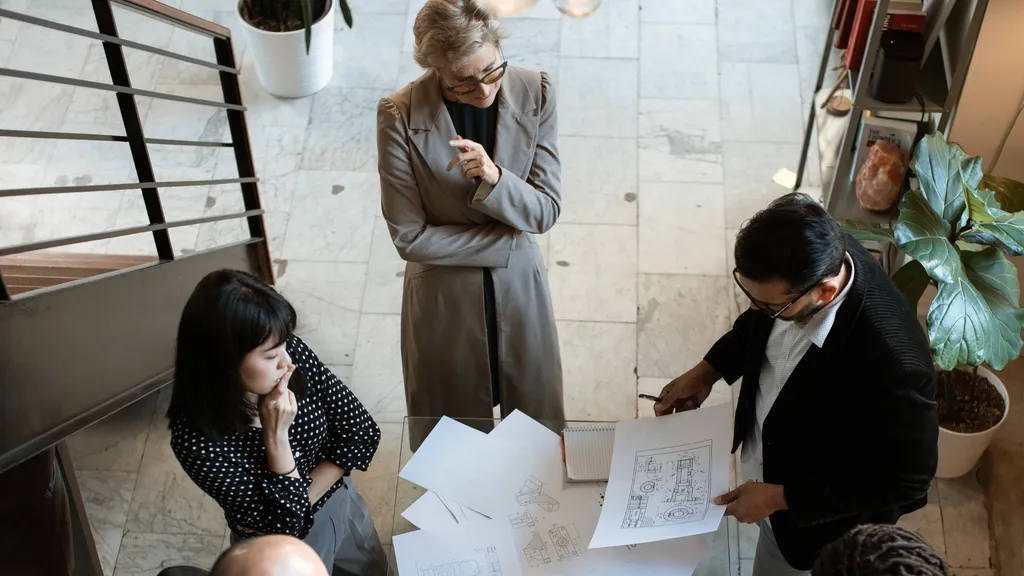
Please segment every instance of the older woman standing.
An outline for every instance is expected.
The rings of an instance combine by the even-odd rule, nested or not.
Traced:
[[[488,418],[499,403],[504,416],[517,408],[535,418],[558,422],[564,418],[560,353],[544,260],[533,235],[544,233],[554,225],[560,212],[560,164],[556,147],[557,127],[554,89],[547,74],[509,66],[500,47],[507,34],[495,17],[470,0],[428,0],[414,22],[415,59],[428,72],[378,105],[378,149],[383,213],[399,255],[407,262],[402,311],[402,352],[408,415]],[[417,446],[427,428],[412,431],[412,443]]]

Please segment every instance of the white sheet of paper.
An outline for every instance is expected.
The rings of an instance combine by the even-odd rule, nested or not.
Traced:
[[[729,491],[729,481],[732,417],[730,404],[721,404],[670,416],[618,422],[616,431],[611,473],[600,518],[589,545],[590,549],[659,541],[707,533],[719,528],[725,507],[712,504],[713,498]]]
[[[522,575],[511,532],[506,522],[487,522],[474,525],[461,525],[433,530],[421,530],[394,536],[393,543],[399,575],[448,575],[511,576]]]
[[[518,510],[523,505],[519,501],[532,502],[541,498],[543,481],[531,477],[531,471],[541,467],[536,456],[525,452],[519,448],[446,417],[441,419],[401,471],[398,476],[436,493],[443,498],[454,501],[490,518],[502,517]]]
[[[446,507],[436,493],[427,491],[403,512],[401,516],[421,530],[428,530],[455,526],[459,524],[455,514]]]
[[[545,462],[560,462],[562,457],[560,435],[526,415],[517,409],[503,419],[488,435],[536,454]]]

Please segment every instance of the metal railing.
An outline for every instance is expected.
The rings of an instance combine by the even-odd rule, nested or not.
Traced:
[[[128,143],[138,181],[112,184],[0,189],[0,198],[38,195],[84,193],[140,189],[150,225],[118,229],[41,241],[0,248],[0,257],[144,233],[152,233],[158,260],[166,263],[176,258],[169,233],[170,229],[234,219],[246,219],[251,242],[266,241],[266,233],[239,79],[240,71],[235,59],[230,29],[152,0],[91,0],[98,32],[0,8],[0,20],[7,19],[101,42],[111,79],[110,84],[0,66],[0,76],[28,81],[114,92],[126,135],[0,129],[0,138],[49,139]],[[218,73],[223,94],[223,102],[133,88],[123,48],[142,51],[213,70]],[[167,100],[225,110],[230,136],[230,142],[177,140],[146,137],[137,102],[139,97]],[[149,150],[150,145],[233,148],[238,178],[179,181],[160,181],[156,178]],[[215,63],[119,37],[113,4],[209,38],[214,45]],[[167,222],[160,196],[160,188],[207,186],[238,184],[241,188],[244,212]],[[273,281],[273,271],[268,248],[259,251],[259,272],[266,280]],[[0,272],[0,302],[12,300]]]

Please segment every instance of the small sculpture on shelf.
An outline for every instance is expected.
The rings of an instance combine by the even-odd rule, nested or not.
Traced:
[[[906,174],[907,165],[903,154],[899,147],[889,142],[879,140],[870,147],[868,156],[856,178],[856,195],[862,207],[866,210],[878,212],[885,212],[891,209],[897,200]]]

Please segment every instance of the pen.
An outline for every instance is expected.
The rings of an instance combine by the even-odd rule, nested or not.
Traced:
[[[657,403],[661,403],[663,399],[662,398],[646,394],[638,394],[638,398],[653,401]]]

